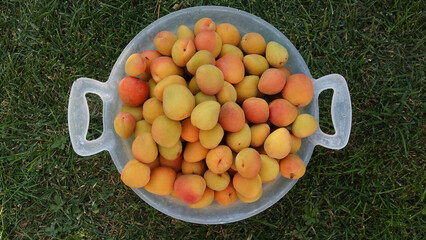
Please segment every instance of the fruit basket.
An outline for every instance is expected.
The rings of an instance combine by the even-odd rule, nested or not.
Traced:
[[[304,60],[292,43],[279,31],[267,22],[253,15],[243,11],[226,7],[204,6],[184,9],[167,15],[152,23],[135,36],[122,52],[113,67],[107,82],[102,82],[88,78],[79,78],[73,83],[70,94],[68,109],[68,124],[70,137],[74,151],[81,156],[89,156],[105,150],[109,152],[117,169],[120,173],[127,162],[133,158],[131,148],[133,138],[127,139],[120,138],[114,131],[113,122],[115,117],[121,110],[122,103],[117,90],[120,80],[126,77],[124,67],[126,60],[131,54],[155,48],[152,40],[158,32],[165,30],[175,32],[181,23],[193,29],[196,20],[205,17],[209,17],[218,24],[226,22],[234,24],[243,36],[247,32],[258,32],[265,38],[266,42],[275,41],[287,48],[290,57],[285,66],[293,73],[303,73],[311,78],[314,88],[314,95],[310,104],[305,107],[301,108],[301,113],[308,113],[319,119],[318,95],[326,89],[332,89],[334,93],[332,98],[331,109],[332,120],[335,131],[334,136],[323,133],[319,127],[313,135],[303,139],[301,147],[297,154],[308,166],[314,147],[318,145],[332,149],[341,149],[347,144],[350,134],[352,113],[350,96],[346,81],[341,75],[333,74],[316,79],[312,77]],[[205,224],[221,224],[239,221],[260,213],[277,202],[298,182],[278,176],[273,183],[264,184],[262,197],[258,201],[248,204],[237,201],[225,207],[213,202],[210,206],[200,209],[192,209],[182,202],[170,196],[162,196],[151,194],[143,188],[133,189],[136,194],[152,207],[174,218],[194,223]],[[88,92],[99,95],[103,102],[103,132],[99,138],[88,142],[86,138],[90,116],[87,102],[85,96]]]

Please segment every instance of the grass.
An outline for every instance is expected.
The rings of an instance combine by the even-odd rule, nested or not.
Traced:
[[[243,239],[426,239],[425,182],[425,54],[425,7],[422,1],[313,1],[309,0],[289,1],[143,1],[76,1],[1,1],[0,6],[0,176],[0,239],[91,239],[180,238],[189,239],[220,238]],[[339,73],[346,78],[351,93],[353,112],[353,126],[349,143],[344,149],[337,151],[316,147],[305,176],[282,200],[264,212],[246,220],[226,225],[196,225],[173,219],[157,211],[142,201],[131,191],[123,185],[108,153],[104,152],[88,157],[80,157],[73,152],[68,136],[67,121],[67,104],[71,84],[79,77],[86,76],[106,81],[114,62],[127,44],[137,33],[154,20],[176,10],[197,5],[224,5],[248,11],[268,21],[285,34],[300,51],[315,78],[331,73]],[[95,139],[102,131],[102,110],[99,97],[91,95],[88,99],[92,117],[88,139]],[[331,92],[324,92],[320,97],[321,126],[325,131],[333,132],[329,110]]]

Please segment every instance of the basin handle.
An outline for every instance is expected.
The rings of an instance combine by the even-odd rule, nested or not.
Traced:
[[[68,123],[69,133],[73,149],[78,155],[85,156],[89,156],[105,150],[113,149],[115,142],[113,141],[114,133],[112,129],[107,130],[105,122],[106,117],[105,114],[107,107],[109,107],[114,91],[107,86],[109,85],[96,80],[88,78],[79,78],[73,83],[71,88],[68,106]],[[86,96],[87,93],[93,93],[98,95],[102,99],[103,105],[103,132],[99,138],[92,140],[87,140],[86,138],[89,125],[90,117]]]
[[[319,125],[316,132],[308,138],[309,140],[316,145],[320,145],[330,149],[341,149],[347,145],[350,135],[352,120],[352,113],[351,100],[348,87],[345,78],[338,74],[330,74],[313,81],[314,89],[314,93],[313,98],[318,101],[319,94],[323,91],[329,89],[333,89],[333,93],[331,105],[331,116],[335,134],[332,135],[323,133]]]

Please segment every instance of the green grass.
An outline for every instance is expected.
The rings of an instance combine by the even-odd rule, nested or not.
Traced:
[[[426,239],[425,180],[425,125],[425,6],[423,1],[310,1],[306,0],[292,1],[160,1],[156,9],[157,1],[109,1],[105,3],[96,1],[14,1],[0,2],[0,239],[78,239],[109,238],[132,239],[175,238],[198,239],[210,238],[255,239]],[[120,182],[119,175],[106,151],[90,157],[80,157],[73,152],[68,136],[67,119],[67,103],[71,84],[78,78],[84,76],[106,81],[114,62],[127,44],[137,33],[154,20],[176,10],[197,5],[224,5],[248,11],[268,21],[285,34],[300,51],[315,78],[331,73],[339,73],[346,78],[351,93],[353,112],[353,125],[349,143],[344,149],[337,151],[316,147],[306,174],[284,198],[267,210],[253,217],[240,222],[224,225],[196,225],[173,219],[153,209]],[[91,114],[89,139],[97,138],[102,130],[102,109],[99,97],[92,95],[89,99]],[[331,92],[326,92],[320,97],[321,127],[333,133],[329,109]]]

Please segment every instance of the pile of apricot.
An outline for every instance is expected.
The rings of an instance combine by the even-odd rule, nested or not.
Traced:
[[[246,203],[257,201],[262,195],[262,184],[274,181],[280,173],[284,178],[297,179],[305,174],[305,163],[295,154],[301,146],[301,139],[315,133],[318,124],[314,117],[308,114],[300,114],[299,108],[309,104],[313,96],[312,80],[304,74],[293,74],[284,66],[289,58],[287,48],[274,41],[267,42],[259,33],[251,32],[241,37],[238,29],[230,23],[215,24],[209,17],[197,20],[193,31],[183,24],[179,27],[176,34],[169,31],[159,32],[153,40],[155,49],[132,54],[125,64],[126,77],[120,81],[118,91],[124,106],[113,122],[116,134],[125,139],[135,136],[131,146],[134,159],[128,161],[121,173],[122,182],[132,188],[144,188],[149,192],[160,195],[170,195],[186,203],[193,208],[201,208],[209,205],[214,201],[223,206],[233,203],[237,198]]]

